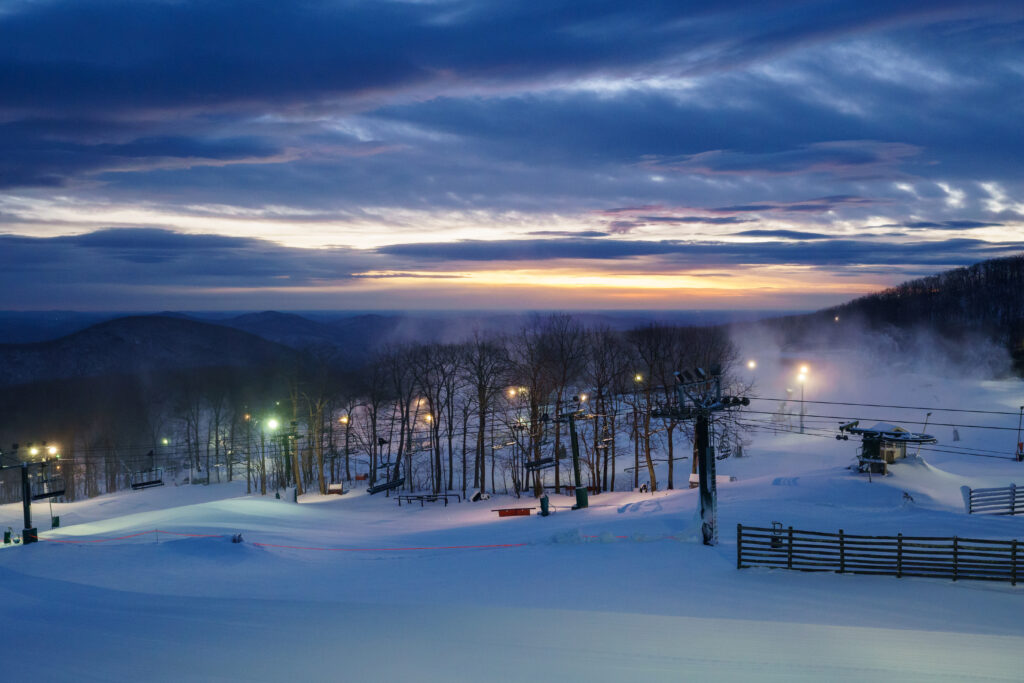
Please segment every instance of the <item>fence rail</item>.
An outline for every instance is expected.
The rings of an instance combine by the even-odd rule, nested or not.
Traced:
[[[829,571],[841,573],[935,578],[1007,581],[1015,586],[1020,571],[1018,565],[1022,559],[1019,540],[999,540],[952,537],[874,536],[848,534],[841,530],[837,533],[796,530],[791,527],[764,528],[739,525],[737,529],[737,565],[739,569],[758,566],[804,571]]]
[[[1014,483],[1006,487],[996,488],[972,489],[965,486],[961,488],[969,515],[970,514],[1015,515],[1019,513],[1024,513],[1024,491],[1018,493],[1018,489]]]

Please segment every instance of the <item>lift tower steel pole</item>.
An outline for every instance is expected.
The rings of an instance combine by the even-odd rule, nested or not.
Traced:
[[[710,369],[710,376],[702,368],[696,368],[695,374],[688,371],[676,373],[678,405],[672,412],[677,419],[695,419],[695,443],[698,461],[699,493],[699,505],[702,541],[706,545],[718,545],[717,514],[717,494],[716,463],[712,450],[709,435],[712,413],[741,405],[749,405],[749,398],[734,396],[721,396],[721,369],[717,366]]]
[[[21,474],[24,526],[22,536],[23,544],[35,543],[38,539],[38,534],[36,529],[32,527],[31,512],[31,502],[32,498],[28,472],[28,462],[22,462],[21,467]]]
[[[581,478],[579,446],[575,420],[575,412],[570,412],[569,417],[569,422],[574,476],[576,504],[572,509],[580,509],[587,508],[589,504],[587,490],[582,484]]]
[[[716,462],[710,451],[709,435],[710,411],[704,410],[698,410],[695,420],[695,439],[698,458],[699,497],[702,538],[704,545],[717,545],[718,541],[717,520],[717,487]]]

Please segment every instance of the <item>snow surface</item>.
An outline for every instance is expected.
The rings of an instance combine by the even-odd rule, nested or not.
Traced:
[[[773,521],[806,529],[860,533],[1024,538],[1024,518],[967,516],[959,488],[1024,483],[1024,463],[930,451],[891,466],[891,476],[869,478],[849,471],[857,443],[788,432],[757,431],[743,458],[719,461],[719,473],[737,480],[719,488],[720,546],[705,548],[695,539],[696,490],[603,493],[585,511],[559,510],[552,516],[498,518],[491,509],[534,502],[498,496],[478,503],[402,505],[380,495],[302,496],[298,504],[244,494],[244,484],[160,488],[53,506],[63,526],[40,533],[43,539],[106,542],[33,544],[0,549],[0,603],[7,657],[0,664],[1,680],[143,680],[166,681],[398,680],[607,681],[644,680],[912,681],[1021,680],[1024,675],[1024,587],[993,583],[736,569],[735,524],[766,526]],[[951,391],[983,398],[986,409],[1015,410],[1023,393],[1021,382],[966,383]],[[1011,451],[1015,433],[961,428],[962,446]],[[961,416],[932,422],[1014,425],[1006,416]],[[0,507],[0,525],[21,530],[21,507]],[[46,530],[47,505],[33,505],[37,526]],[[859,409],[867,417],[889,417],[893,410]],[[573,499],[555,495],[551,503],[568,508]],[[931,429],[945,442],[949,428]],[[906,424],[908,415],[891,415],[893,422]],[[933,406],[940,396],[917,399]]]

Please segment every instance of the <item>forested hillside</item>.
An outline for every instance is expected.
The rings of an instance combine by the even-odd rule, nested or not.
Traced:
[[[1024,320],[1024,255],[991,260],[906,282],[878,293],[865,296],[826,311],[835,315],[856,315],[875,324],[887,324],[896,326],[927,325],[941,332],[956,335],[968,330],[986,332],[1002,342],[1019,344]]]
[[[953,355],[968,352],[974,341],[990,340],[1007,349],[1012,355],[1018,371],[1024,370],[1024,255],[995,259],[909,281],[883,291],[858,298],[844,304],[805,315],[788,316],[766,321],[764,325],[779,331],[784,345],[805,345],[814,341],[842,347],[862,341],[851,330],[885,331],[889,337],[907,349],[918,343],[920,332],[934,333],[931,339]]]

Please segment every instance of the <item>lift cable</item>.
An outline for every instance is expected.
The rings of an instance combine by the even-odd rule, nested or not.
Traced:
[[[775,401],[795,403],[805,403],[810,404],[884,408],[928,411],[935,412],[952,412],[1012,416],[1017,417],[1021,413],[1015,412],[968,409],[913,406],[882,404],[833,401],[824,401],[787,398],[779,398],[759,396],[749,396],[751,400]]]

